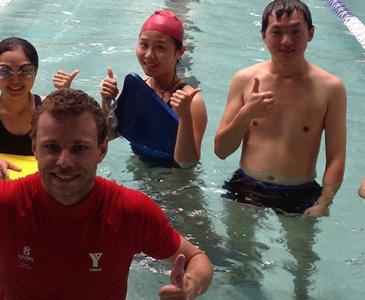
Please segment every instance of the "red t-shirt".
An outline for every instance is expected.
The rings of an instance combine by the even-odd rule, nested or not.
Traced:
[[[42,189],[39,173],[14,181],[0,181],[0,284],[7,300],[35,299],[39,300],[98,299],[125,299],[127,290],[127,281],[129,268],[134,255],[143,252],[157,259],[167,258],[175,253],[180,245],[180,235],[172,227],[158,205],[143,193],[123,187],[97,176],[93,189],[85,200],[74,206],[64,206],[58,203]]]

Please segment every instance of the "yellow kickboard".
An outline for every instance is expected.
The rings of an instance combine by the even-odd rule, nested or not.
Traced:
[[[7,171],[8,173],[8,178],[12,180],[15,179],[23,177],[27,175],[32,174],[38,171],[38,167],[37,162],[34,156],[26,156],[20,155],[6,154],[0,153],[0,159],[3,159],[8,161],[23,169],[19,172],[8,169]]]

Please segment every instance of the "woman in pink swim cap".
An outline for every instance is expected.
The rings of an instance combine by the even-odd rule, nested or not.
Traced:
[[[203,98],[200,93],[200,89],[194,88],[183,82],[177,73],[176,66],[183,54],[185,50],[183,43],[184,35],[184,30],[183,25],[180,20],[172,11],[166,10],[156,11],[144,22],[141,28],[138,43],[136,49],[136,55],[141,66],[147,77],[145,81],[156,93],[160,98],[176,112],[179,118],[179,123],[174,154],[174,161],[181,167],[192,167],[200,160],[201,145],[207,122],[207,113]],[[117,87],[117,83],[113,75],[111,68],[108,68],[108,77],[102,82],[101,93],[104,109],[107,97],[115,99],[120,92]]]

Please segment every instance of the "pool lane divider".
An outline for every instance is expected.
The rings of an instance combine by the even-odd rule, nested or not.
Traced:
[[[355,37],[364,49],[365,49],[365,26],[340,0],[326,0],[327,4],[331,7],[338,17]]]

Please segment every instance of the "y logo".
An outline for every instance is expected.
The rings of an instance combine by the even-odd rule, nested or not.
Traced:
[[[89,269],[91,273],[92,272],[100,272],[101,270],[101,268],[99,268],[99,261],[103,253],[89,253],[89,255],[92,261],[92,268]]]

